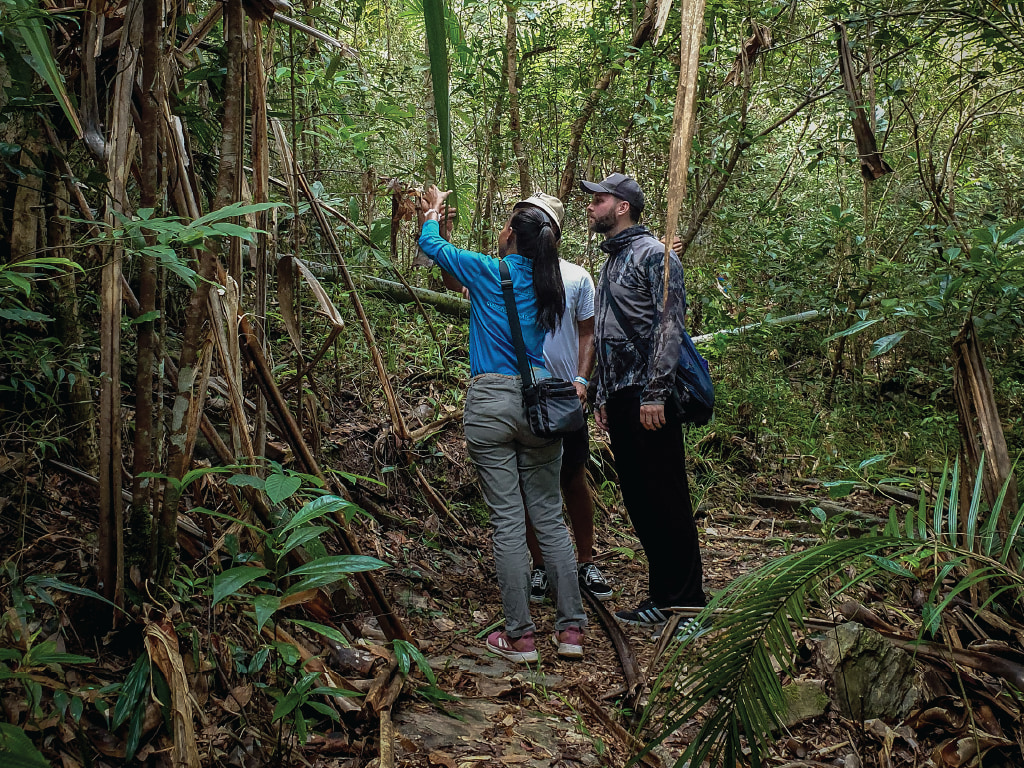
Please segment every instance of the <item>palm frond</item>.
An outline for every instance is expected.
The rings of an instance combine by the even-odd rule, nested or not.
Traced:
[[[445,177],[444,182],[448,189],[456,190],[453,163],[451,118],[449,94],[448,51],[448,24],[444,0],[422,0],[435,110],[438,129],[438,138],[441,151]],[[457,202],[453,199],[450,204],[457,208]]]
[[[930,592],[921,610],[921,633],[936,633],[944,613],[963,594],[984,585],[985,605],[1024,598],[1024,577],[1006,565],[1024,521],[1024,504],[1013,521],[997,560],[993,556],[999,515],[1007,485],[989,510],[984,510],[981,466],[976,475],[962,533],[959,528],[960,463],[944,469],[928,523],[929,504],[925,498],[902,521],[893,508],[882,535],[826,543],[801,552],[784,556],[737,580],[714,598],[697,619],[713,629],[713,644],[692,638],[679,645],[656,680],[638,729],[649,737],[643,752],[652,749],[683,724],[701,718],[700,730],[675,765],[733,766],[739,762],[759,767],[767,758],[785,706],[777,667],[789,668],[796,654],[795,629],[803,629],[809,602],[815,598],[828,605],[866,580],[919,579],[919,574],[931,582]],[[851,576],[844,575],[852,563],[857,568]]]
[[[771,734],[784,707],[781,686],[771,660],[787,663],[796,647],[792,623],[802,626],[808,594],[825,578],[843,569],[853,559],[907,545],[907,538],[873,537],[831,542],[809,550],[784,556],[741,578],[713,599],[698,620],[713,623],[717,640],[692,674],[683,672],[693,650],[692,642],[682,643],[655,682],[641,726],[659,734],[648,745],[648,749],[658,744],[672,731],[696,716],[705,705],[721,698],[720,709],[706,721],[681,760],[697,766],[709,759],[715,764],[736,746],[727,734],[743,734],[748,738],[749,760],[757,766],[767,753]]]

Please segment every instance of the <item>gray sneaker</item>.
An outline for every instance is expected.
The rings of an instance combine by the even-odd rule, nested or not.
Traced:
[[[544,569],[537,568],[532,571],[530,579],[530,601],[534,603],[540,603],[545,600],[549,587],[548,578]]]
[[[604,601],[612,597],[613,591],[611,587],[597,566],[591,562],[580,564],[578,574],[582,585],[595,597],[599,600]]]

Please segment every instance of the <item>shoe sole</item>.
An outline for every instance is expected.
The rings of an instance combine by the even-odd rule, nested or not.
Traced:
[[[542,603],[546,600],[546,595],[542,596],[536,596],[531,594],[529,599],[531,603],[538,604]]]
[[[556,653],[561,658],[573,660],[577,660],[582,659],[584,655],[583,650],[583,646],[578,644],[563,643],[558,638],[557,633],[552,635],[552,641],[557,649]]]
[[[614,595],[613,590],[609,589],[605,592],[599,592],[589,587],[585,587],[590,594],[598,600],[603,602],[609,600]]]
[[[515,662],[533,663],[538,661],[539,656],[537,651],[523,652],[512,650],[506,650],[493,645],[489,642],[485,643],[488,651],[507,660]]]

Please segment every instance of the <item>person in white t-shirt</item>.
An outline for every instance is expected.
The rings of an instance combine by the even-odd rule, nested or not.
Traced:
[[[574,382],[582,404],[586,404],[588,380],[594,361],[594,281],[584,268],[561,259],[559,263],[566,297],[566,309],[558,329],[546,335],[543,349],[546,367],[553,376]],[[564,503],[576,544],[580,582],[599,600],[608,600],[613,594],[611,587],[593,560],[594,526],[594,506],[586,476],[586,465],[590,455],[588,427],[584,425],[578,432],[563,437],[563,449],[560,482]],[[527,542],[533,558],[534,569],[531,574],[531,600],[537,603],[545,599],[549,585],[539,546],[531,526],[527,526]]]

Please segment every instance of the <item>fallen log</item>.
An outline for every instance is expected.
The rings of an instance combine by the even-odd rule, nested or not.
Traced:
[[[412,286],[408,289],[400,283],[368,275],[353,273],[354,281],[367,292],[386,297],[398,303],[409,304],[418,299],[423,304],[431,306],[443,314],[459,317],[468,317],[470,302],[455,293],[444,293]],[[343,279],[338,266],[319,263],[306,262],[306,266],[319,278],[335,282]]]

